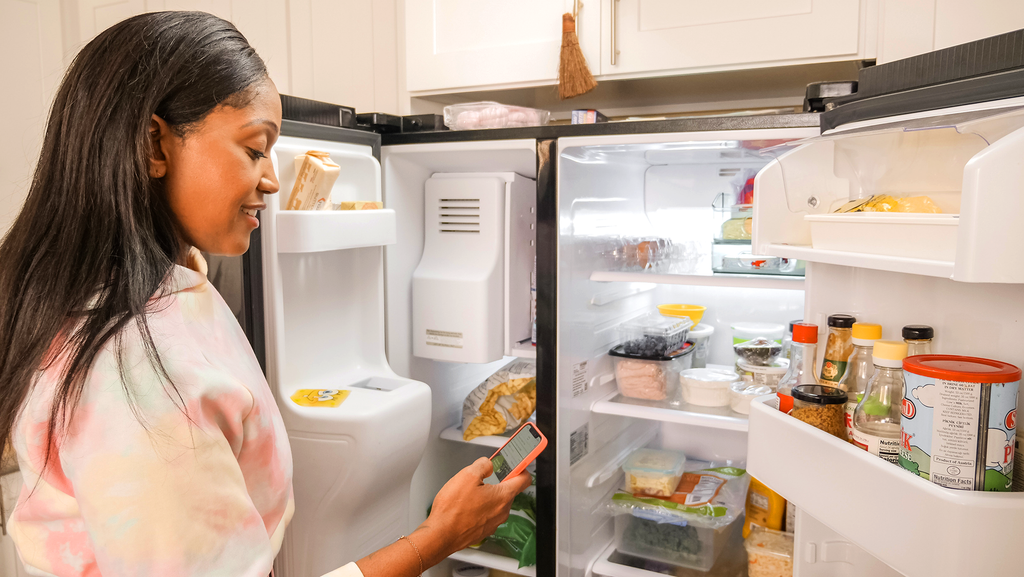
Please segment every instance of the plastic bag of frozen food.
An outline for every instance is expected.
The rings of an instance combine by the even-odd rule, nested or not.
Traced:
[[[714,463],[688,461],[682,478],[672,497],[653,497],[621,491],[613,495],[608,506],[613,515],[627,514],[646,520],[677,525],[689,524],[715,529],[727,526],[743,514],[750,477],[744,469],[730,466],[718,466]]]
[[[536,407],[536,368],[534,363],[525,361],[514,361],[498,371],[471,392],[464,401],[463,410],[463,439],[469,441],[479,436],[498,435],[517,429],[531,416]]]

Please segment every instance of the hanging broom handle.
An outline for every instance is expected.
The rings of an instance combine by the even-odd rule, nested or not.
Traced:
[[[617,56],[619,52],[616,45],[616,33],[617,11],[618,0],[612,0],[611,5],[611,39],[610,43],[611,47],[611,65],[617,65]]]

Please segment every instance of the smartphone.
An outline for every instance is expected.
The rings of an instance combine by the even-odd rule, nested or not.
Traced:
[[[500,482],[509,477],[514,477],[521,473],[543,450],[547,444],[547,440],[533,423],[527,422],[522,425],[511,437],[491,458],[494,473]]]

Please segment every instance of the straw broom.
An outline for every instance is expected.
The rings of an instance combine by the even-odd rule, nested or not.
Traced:
[[[595,88],[597,84],[588,68],[585,58],[580,47],[575,28],[575,21],[572,13],[564,13],[563,18],[563,33],[560,57],[558,95],[561,100],[572,98],[586,93]]]

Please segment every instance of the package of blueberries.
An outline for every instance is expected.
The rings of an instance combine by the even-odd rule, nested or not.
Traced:
[[[636,355],[648,357],[662,357],[684,346],[693,321],[686,317],[667,317],[655,312],[636,318],[619,326],[620,336],[619,341],[622,346],[622,351],[628,355]]]

